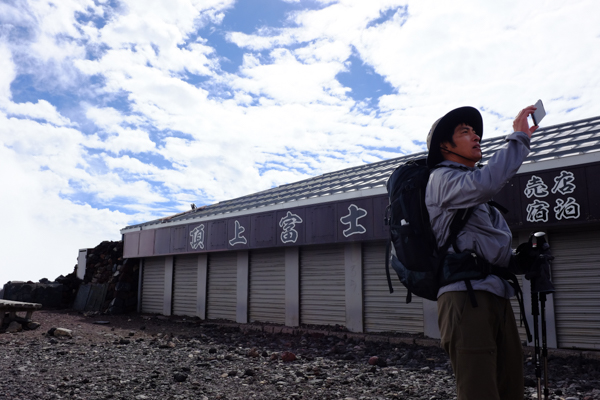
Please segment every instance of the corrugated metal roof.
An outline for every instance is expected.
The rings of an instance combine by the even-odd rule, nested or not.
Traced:
[[[384,188],[389,175],[400,163],[413,159],[424,158],[428,152],[421,152],[392,159],[333,172],[305,180],[277,187],[260,192],[187,211],[168,217],[126,227],[124,230],[146,227],[167,222],[172,223],[250,210],[261,212],[261,208],[308,199],[318,199],[322,202],[329,201],[328,196],[345,193],[357,192],[369,189]],[[531,144],[531,151],[524,164],[528,164],[561,159],[568,157],[588,154],[600,151],[600,116],[592,118],[541,128],[534,134]],[[482,144],[484,165],[495,151],[505,143],[504,136],[483,140]]]

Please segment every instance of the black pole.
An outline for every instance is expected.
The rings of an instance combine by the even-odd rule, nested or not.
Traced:
[[[548,293],[554,292],[555,288],[551,281],[550,263],[553,258],[550,253],[544,232],[537,232],[530,236],[530,241],[532,253],[536,258],[531,269],[526,278],[531,280],[532,313],[534,321],[534,335],[535,369],[537,381],[538,399],[542,399],[541,380],[541,366],[539,336],[538,317],[540,313],[539,307],[541,306],[541,320],[542,352],[544,375],[544,399],[548,400],[549,396],[548,379],[548,356],[546,324],[545,305]]]
[[[546,293],[541,292],[539,296],[540,297],[541,315],[541,322],[542,344],[542,355],[544,370],[544,399],[548,400],[549,396],[548,379],[548,352],[547,343],[546,324],[545,313]]]
[[[537,381],[537,387],[538,399],[542,399],[541,380],[541,368],[539,334],[538,320],[539,312],[538,293],[531,291],[532,310],[534,333],[534,359],[535,373]]]

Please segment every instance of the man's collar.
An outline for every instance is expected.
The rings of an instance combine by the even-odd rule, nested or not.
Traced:
[[[453,161],[448,160],[444,160],[437,165],[440,166],[447,166],[453,168],[462,169],[472,171],[477,169],[477,167],[469,167],[463,164]]]

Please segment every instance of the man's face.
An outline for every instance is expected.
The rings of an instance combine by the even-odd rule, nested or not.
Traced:
[[[474,166],[482,157],[482,155],[479,142],[480,138],[476,133],[471,126],[464,124],[460,124],[455,128],[453,136],[454,146],[447,142],[441,144],[441,148],[446,148],[456,154],[442,151],[442,153],[445,159],[457,162],[469,166]]]

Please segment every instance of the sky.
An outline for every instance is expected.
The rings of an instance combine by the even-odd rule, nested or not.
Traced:
[[[453,108],[469,105],[479,108],[484,118],[484,138],[508,134],[518,110],[543,98],[547,115],[541,126],[600,116],[600,3],[593,0],[546,1],[310,0],[0,0],[0,208],[4,227],[0,232],[0,285],[10,280],[52,279],[72,272],[80,248],[92,248],[105,240],[120,240],[123,227],[188,210],[191,204],[207,205],[334,171],[425,150],[425,137],[434,121]]]

